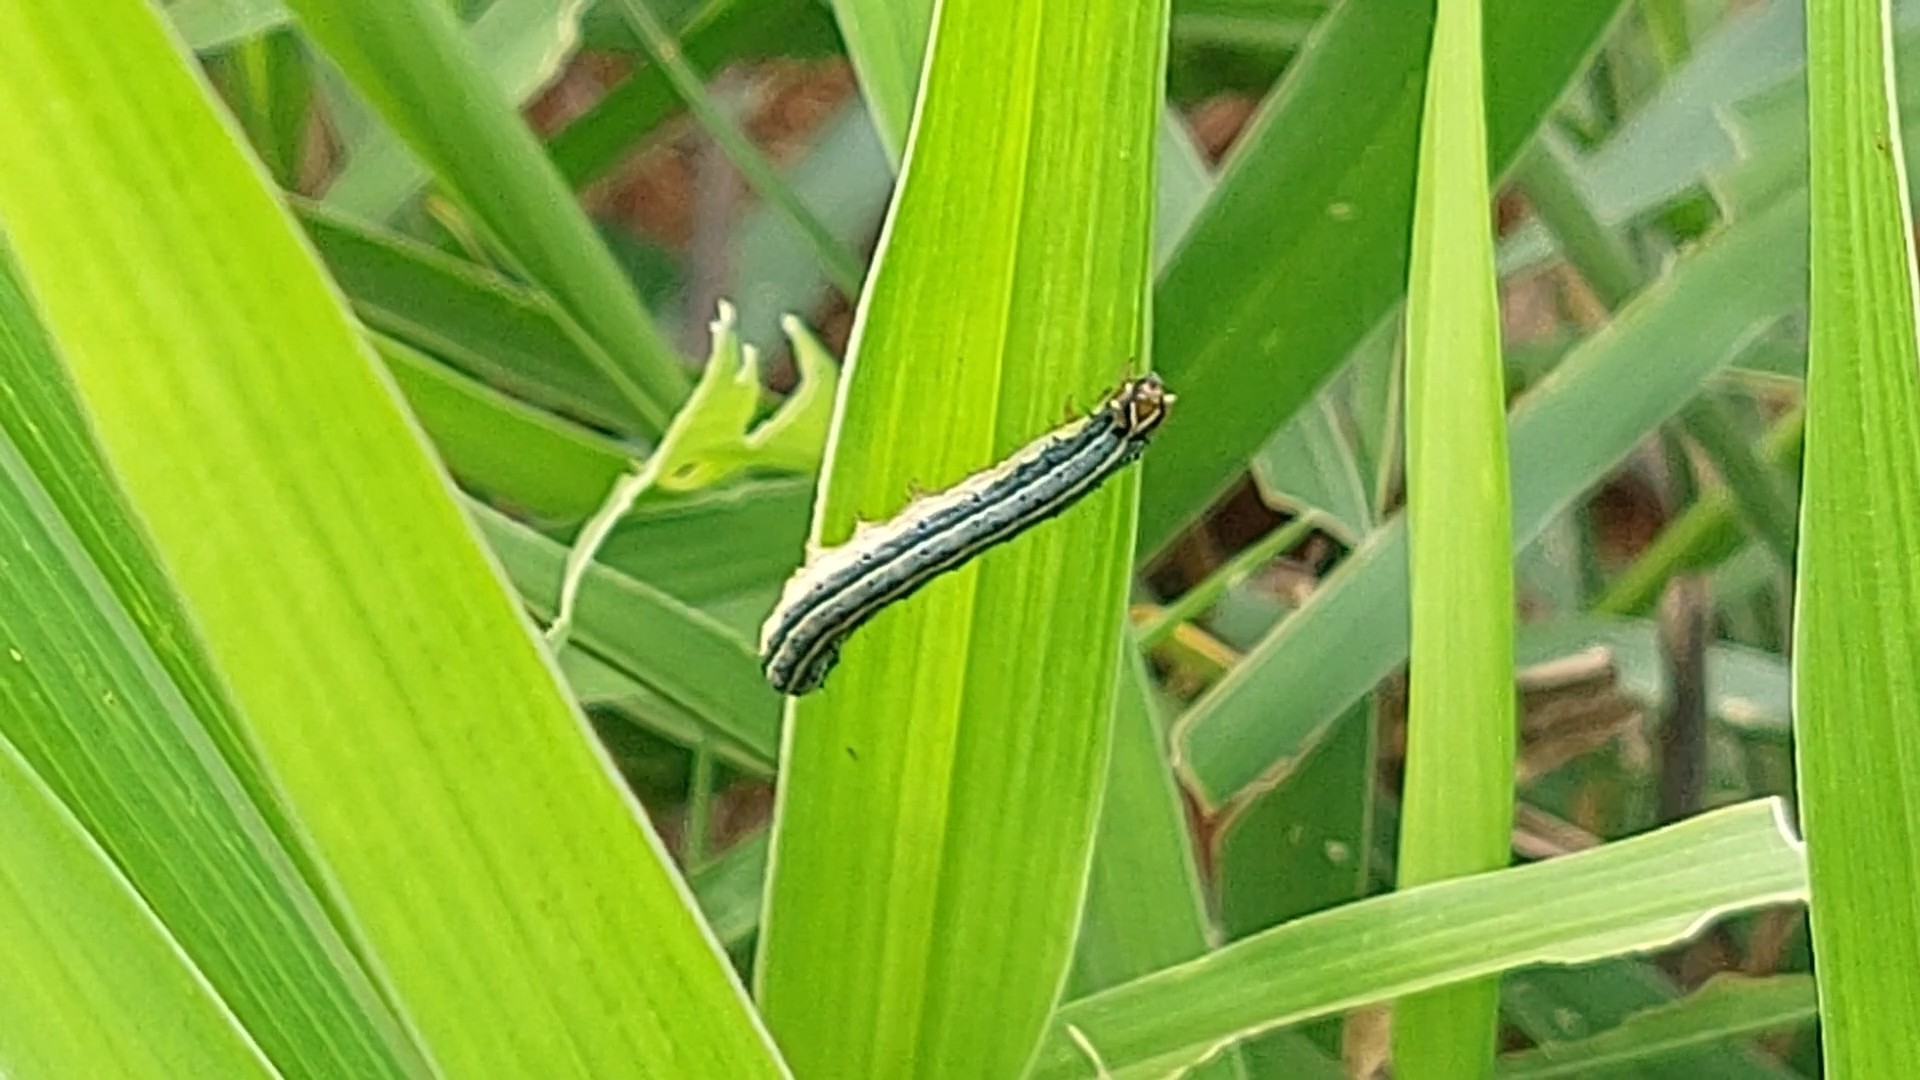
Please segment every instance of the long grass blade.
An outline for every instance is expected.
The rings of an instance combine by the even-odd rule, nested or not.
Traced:
[[[1034,1073],[1038,1077],[1084,1077],[1093,1073],[1065,1029],[1074,1026],[1116,1072],[1144,1062],[1161,1063],[1160,1075],[1263,1031],[1412,993],[1534,964],[1572,964],[1661,947],[1692,937],[1710,921],[1741,910],[1804,900],[1807,868],[1799,842],[1785,829],[1778,800],[1757,800],[1723,809],[1656,832],[1533,865],[1437,883],[1344,906],[1286,923],[1191,961],[1068,1004],[1061,1011]]]
[[[559,75],[578,44],[580,22],[588,0],[497,0],[460,30],[467,46],[503,97],[516,106],[524,105]],[[343,213],[378,223],[394,215],[431,180],[430,174],[393,130],[376,125],[351,144],[349,160],[325,191],[328,204]]]
[[[1668,278],[1639,295],[1605,330],[1589,338],[1516,404],[1509,421],[1515,544],[1531,543],[1557,514],[1661,423],[1752,338],[1798,306],[1804,293],[1804,264],[1796,257],[1805,236],[1805,201],[1794,197],[1736,223],[1676,264]],[[1314,594],[1181,719],[1175,743],[1198,795],[1216,806],[1312,749],[1346,710],[1407,657],[1405,522],[1395,521],[1374,532]],[[1586,433],[1580,441],[1563,438],[1574,428]]]
[[[1512,829],[1515,734],[1513,679],[1513,590],[1504,385],[1488,192],[1480,0],[1440,0],[1429,65],[1414,210],[1407,320],[1408,533],[1411,618],[1408,731],[1397,881],[1403,887],[1506,866]],[[1493,1057],[1499,981],[1487,979],[1404,1000],[1394,1010],[1395,1074],[1415,1079],[1480,1077]]]
[[[603,370],[647,423],[646,434],[657,434],[690,389],[680,360],[641,306],[633,288],[523,121],[471,52],[449,10],[433,0],[293,0],[302,26],[482,228],[603,347],[609,359]]]
[[[0,6],[0,112],[13,163],[0,173],[0,212],[28,288],[69,371],[103,450],[245,723],[248,751],[285,801],[340,913],[356,931],[376,980],[416,1029],[428,1058],[449,1075],[601,1076],[648,1068],[666,1074],[777,1075],[777,1059],[650,829],[623,793],[391,386],[256,163],[249,160],[152,8],[135,0],[90,4]]]
[[[1246,460],[1305,403],[1404,295],[1423,76],[1433,17],[1433,0],[1342,0],[1323,16],[1299,57],[1238,142],[1212,197],[1163,271],[1156,292],[1155,350],[1169,379],[1184,387],[1208,423],[1167,433],[1161,453],[1145,463],[1140,554],[1158,551],[1241,472]],[[1503,172],[1575,75],[1622,6],[1619,0],[1575,0],[1547,5],[1530,0],[1488,0],[1486,36],[1490,162]]]
[[[398,1077],[424,1069],[416,1048],[377,991],[284,844],[295,835],[248,754],[245,737],[189,622],[111,481],[53,350],[7,261],[0,259],[0,563],[0,629],[10,663],[0,665],[0,734],[113,864],[254,1042],[284,1075]]]
[[[1920,359],[1916,330],[1914,235],[1894,99],[1889,2],[1808,0],[1812,215],[1812,261],[1805,473],[1794,654],[1798,781],[1813,887],[1811,919],[1827,1070],[1840,1078],[1900,1075],[1920,1059],[1920,836],[1920,728],[1915,722],[1920,695]]]
[[[1031,1054],[1067,973],[1105,772],[1131,547],[1135,478],[1128,472],[1061,518],[1032,530],[881,615],[849,642],[825,689],[789,707],[759,972],[760,1002],[791,1063],[803,1075],[1015,1076]],[[945,5],[899,191],[859,316],[814,531],[819,542],[841,543],[859,519],[892,517],[916,488],[937,489],[993,463],[1109,390],[1143,348],[1150,258],[1153,148],[1161,101],[1165,4],[1118,0],[1069,7],[1012,0],[966,0]]]
[[[177,1076],[270,1077],[278,1075],[190,965],[182,962],[177,947],[112,862],[7,741],[0,738],[0,837],[8,856],[0,862],[0,929],[8,940],[8,978],[0,981],[0,1048],[10,1076],[107,1076],[161,1080]]]

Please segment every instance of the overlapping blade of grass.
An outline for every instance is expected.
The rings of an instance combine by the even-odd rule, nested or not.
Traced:
[[[860,81],[861,90],[891,160],[899,164],[905,152],[908,131],[923,67],[926,45],[935,6],[932,0],[831,0],[836,22]]]
[[[1509,421],[1515,545],[1531,542],[1559,512],[1685,402],[1745,342],[1799,305],[1804,294],[1805,200],[1794,196],[1732,225],[1677,263],[1666,279],[1649,288],[1604,329],[1584,342],[1518,403]],[[1376,531],[1314,595],[1181,719],[1174,742],[1196,794],[1215,806],[1310,750],[1342,713],[1407,657],[1405,522],[1397,520]]]
[[[1501,1059],[1495,1074],[1501,1080],[1575,1079],[1622,1069],[1671,1068],[1704,1049],[1810,1021],[1816,1013],[1813,979],[1805,975],[1782,975],[1764,978],[1721,976],[1711,979],[1697,992],[1671,1004],[1637,1013],[1615,1027],[1583,1039],[1554,1043]]]
[[[1647,218],[1704,186],[1730,206],[1804,186],[1806,153],[1804,14],[1795,0],[1774,0],[1735,12],[1703,41],[1684,67],[1670,77],[1602,145],[1572,164],[1579,199],[1602,224],[1615,228]],[[1537,223],[1521,225],[1502,246],[1502,267],[1511,274],[1537,265],[1551,253],[1552,242]],[[1897,68],[1905,69],[1920,59],[1920,5],[1896,8],[1894,46]],[[1914,168],[1912,125],[1920,116],[1920,80],[1899,82],[1901,111],[1908,131],[1908,167]]]
[[[1375,859],[1374,818],[1376,754],[1374,703],[1366,700],[1355,707],[1356,714],[1288,781],[1237,807],[1214,837],[1214,862],[1222,930],[1235,941],[1294,919],[1366,896]],[[1257,1075],[1268,1076],[1317,1045],[1324,1046],[1341,1021],[1330,1017],[1309,1028],[1270,1033],[1248,1042],[1242,1053]]]
[[[1128,648],[1115,705],[1113,747],[1080,932],[1076,940],[1069,996],[1079,997],[1205,954],[1214,940],[1185,808],[1168,764],[1163,725],[1156,713],[1153,688],[1140,651]],[[1196,1080],[1223,1080],[1244,1075],[1236,1052],[1195,1072]]]
[[[1771,0],[1732,12],[1680,71],[1675,72],[1608,141],[1580,162],[1580,185],[1586,200],[1604,222],[1615,227],[1647,214],[1746,157],[1775,155],[1803,179],[1806,133],[1804,119],[1805,14],[1796,0]],[[1727,117],[1760,106],[1770,111],[1773,105],[1789,105],[1791,121],[1759,138],[1728,125]],[[1902,64],[1920,42],[1920,7],[1897,3],[1895,48]],[[1920,88],[1903,81],[1900,88],[1903,103],[1912,104]]]
[[[447,466],[462,484],[520,515],[573,526],[593,512],[633,463],[623,446],[468,379],[398,343],[383,338],[375,342],[398,387]],[[716,617],[729,617],[733,605],[752,607],[747,622],[733,628],[748,639],[780,584],[799,562],[815,478],[797,474],[741,481],[695,493],[644,498],[617,527],[598,557],[601,563]],[[507,567],[529,597],[548,594],[559,578],[523,562],[524,579],[510,560]],[[760,684],[758,672],[747,672],[747,688]],[[670,617],[658,630],[673,634],[676,620]]]
[[[1082,929],[1075,947],[1072,995],[1081,996],[1199,955],[1210,947],[1212,939],[1185,811],[1166,761],[1163,727],[1155,712],[1152,685],[1137,650],[1129,650],[1115,707],[1112,759]]]
[[[397,341],[377,337],[374,343],[413,412],[451,472],[465,484],[534,518],[550,521],[576,521],[591,513],[632,460],[621,444],[520,401],[461,374]]]
[[[923,69],[924,47],[935,0],[833,0],[832,7],[877,131],[896,166],[906,139],[912,101]],[[1200,159],[1179,117],[1170,111],[1162,119],[1156,156],[1155,271],[1160,269],[1191,222],[1211,188],[1207,167]]]
[[[1538,864],[1424,886],[1345,906],[1288,923],[1190,962],[1068,1004],[1060,1012],[1033,1074],[1039,1078],[1092,1076],[1095,1071],[1066,1029],[1072,1026],[1118,1076],[1163,1075],[1225,1044],[1266,1030],[1400,996],[1533,964],[1569,964],[1662,947],[1691,937],[1711,920],[1740,910],[1801,900],[1806,894],[1806,866],[1799,843],[1783,828],[1779,801],[1764,799],[1719,810],[1654,833]],[[1131,1072],[1128,1067],[1150,1062],[1158,1072]]]
[[[0,1051],[12,1076],[107,1076],[161,1080],[177,1076],[268,1077],[277,1075],[216,995],[182,957],[174,941],[88,833],[4,738],[0,738],[0,837],[8,856],[0,862],[0,929],[8,943],[8,978],[0,981]]]
[[[474,221],[605,350],[602,372],[623,394],[646,426],[642,433],[657,434],[690,390],[680,360],[640,305],[633,288],[517,113],[471,52],[450,12],[435,0],[293,0],[301,24],[447,190],[473,215]]]
[[[1920,1060],[1920,1031],[1912,1008],[1920,995],[1920,801],[1913,779],[1920,767],[1920,621],[1920,350],[1916,341],[1914,236],[1890,69],[1890,4],[1808,0],[1809,122],[1811,141],[1812,243],[1806,452],[1794,650],[1798,784],[1813,886],[1811,919],[1826,1064],[1836,1076],[1893,1076]]]
[[[662,696],[696,719],[728,760],[757,773],[770,773],[777,750],[781,702],[760,674],[754,645],[702,613],[640,581],[603,566],[589,566],[581,595],[574,639],[653,692]],[[544,620],[553,617],[567,549],[492,511],[478,506],[471,508],[484,535],[531,609]]]
[[[1131,471],[1080,505],[879,617],[849,643],[825,690],[790,707],[760,965],[761,1005],[796,1071],[856,1075],[1015,1075],[1030,1055],[1066,974],[1103,780],[1128,578],[1135,488]],[[1090,408],[1143,351],[1150,253],[1153,151],[1162,77],[1166,6],[1115,0],[1071,7],[985,0],[945,7],[899,193],[861,311],[814,533],[821,542],[844,541],[856,520],[893,515],[915,487],[942,488],[1059,424],[1065,407]]]
[[[28,287],[70,371],[103,449],[245,724],[249,749],[280,792],[385,993],[403,1010],[433,1063],[450,1075],[603,1075],[640,1069],[747,1076],[777,1074],[773,1053],[647,826],[623,796],[382,373],[269,188],[147,4],[118,0],[81,8],[41,5],[0,7],[0,114],[17,157],[0,175],[0,211]]]
[[[1362,473],[1356,450],[1340,426],[1331,402],[1324,395],[1295,414],[1294,419],[1260,449],[1252,463],[1252,474],[1266,505],[1286,508],[1297,515],[1317,517],[1324,528],[1348,545],[1356,542],[1372,528],[1372,485]]]
[[[547,294],[394,233],[345,218],[318,204],[296,199],[291,202],[334,279],[353,303],[356,314],[373,328],[433,354],[459,370],[552,411],[624,434],[644,430],[644,418],[604,375],[605,352],[573,324]]]
[[[749,480],[676,498],[642,500],[608,538],[598,561],[660,588],[689,603],[711,610],[716,604],[766,595],[752,615],[750,630],[756,630],[774,594],[800,561],[815,487],[811,476]]]
[[[1804,1080],[1803,1074],[1777,1063],[1774,1057],[1743,1039],[1714,1044],[1704,1030],[1702,1044],[1689,1047],[1672,1041],[1684,1019],[1660,1020],[1662,1014],[1677,1007],[1685,1011],[1687,996],[1652,958],[1621,957],[1573,967],[1536,967],[1509,973],[1502,981],[1502,1018],[1537,1047],[1553,1049],[1581,1045],[1589,1036],[1617,1034],[1614,1049],[1633,1033],[1635,1020],[1644,1017],[1656,1020],[1645,1045],[1651,1059],[1647,1072],[1672,1077],[1690,1076],[1705,1080]],[[1714,1025],[1712,1004],[1697,1016],[1703,1025]],[[1760,914],[1757,920],[1790,917],[1784,912]],[[1734,934],[1755,923],[1744,920],[1729,928]],[[1511,1059],[1509,1055],[1496,1066],[1496,1074]],[[1754,1003],[1764,1008],[1764,997]]]
[[[590,0],[494,0],[462,31],[467,46],[507,102],[522,107],[559,74],[578,42],[580,21]],[[326,190],[327,204],[345,214],[371,221],[382,221],[392,216],[429,181],[429,174],[392,130],[377,127],[351,147],[348,162]]]
[[[403,1076],[421,1065],[414,1049],[280,843],[292,833],[270,798],[195,637],[94,451],[65,377],[7,262],[0,262],[0,565],[0,632],[9,662],[0,664],[0,737],[113,864],[183,954],[182,970],[196,970],[285,1075]],[[20,1027],[22,1054],[40,1053],[27,1044],[48,1030]]]
[[[1797,492],[1779,466],[1773,464],[1755,443],[1757,439],[1745,429],[1738,411],[1728,402],[1712,394],[1702,395],[1681,415],[1686,430],[1706,456],[1732,496],[1734,508],[1746,526],[1784,568],[1793,565],[1797,523]]]
[[[166,14],[187,45],[197,51],[212,51],[286,25],[292,17],[280,0],[177,0],[166,7]]]
[[[1186,0],[1174,17],[1173,30],[1176,40],[1183,42],[1204,42],[1248,48],[1292,48],[1300,45],[1315,22],[1331,6],[1332,0]]]
[[[313,70],[309,56],[295,33],[283,32],[260,35],[207,62],[208,72],[277,183],[289,189],[299,186],[308,141],[313,95]]]
[[[1513,674],[1514,596],[1504,382],[1487,173],[1480,0],[1439,0],[1425,94],[1414,210],[1407,315],[1407,511],[1411,640],[1407,742],[1397,881],[1405,887],[1506,866],[1512,828],[1515,733]],[[1499,980],[1484,979],[1405,999],[1395,1008],[1393,1036],[1395,1074],[1413,1078],[1466,1078],[1484,1075],[1493,1056]]]
[[[1624,229],[1612,228],[1600,220],[1579,189],[1574,151],[1562,133],[1551,129],[1543,131],[1515,166],[1514,179],[1530,205],[1535,219],[1551,236],[1568,262],[1592,288],[1599,302],[1610,310],[1618,307],[1643,287],[1648,276]]]
[[[1433,16],[1432,0],[1345,0],[1328,13],[1285,77],[1238,143],[1212,199],[1163,273],[1156,295],[1155,348],[1170,379],[1189,389],[1207,424],[1169,433],[1160,455],[1146,464],[1140,552],[1145,557],[1161,547],[1236,476],[1258,447],[1298,409],[1392,308],[1407,284],[1407,241],[1422,83]],[[1524,0],[1490,0],[1487,13],[1488,119],[1492,167],[1502,172],[1576,72],[1620,7],[1618,0],[1584,0],[1546,5]]]
[[[1220,914],[1225,932],[1234,939],[1250,935],[1292,919],[1363,897],[1369,889],[1372,836],[1371,778],[1376,755],[1371,702],[1363,702],[1335,739],[1287,782],[1239,806],[1215,838]]]

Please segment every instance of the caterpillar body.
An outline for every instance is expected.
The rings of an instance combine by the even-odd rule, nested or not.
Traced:
[[[1070,508],[1140,456],[1176,399],[1153,374],[1125,382],[1089,415],[1035,440],[999,464],[968,477],[949,489],[916,498],[891,520],[863,525],[842,545],[816,553],[788,582],[761,631],[762,668],[772,687],[788,695],[802,695],[821,687],[848,637],[887,606],[911,595],[929,582]]]

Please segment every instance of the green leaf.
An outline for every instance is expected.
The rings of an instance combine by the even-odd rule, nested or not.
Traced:
[[[1433,17],[1432,0],[1350,0],[1332,9],[1237,144],[1215,192],[1163,273],[1155,297],[1154,351],[1188,412],[1207,420],[1168,431],[1145,469],[1140,555],[1158,551],[1233,480],[1258,447],[1306,402],[1395,305],[1407,284],[1407,248],[1422,84]],[[1489,0],[1486,23],[1489,153],[1496,172],[1506,169],[1621,7],[1619,0],[1582,0],[1545,5],[1529,0]]]
[[[557,76],[574,51],[579,35],[579,22],[590,0],[494,0],[463,31],[466,45],[507,102],[519,107],[527,103]],[[429,173],[390,129],[377,128],[351,146],[348,162],[327,188],[326,203],[340,213],[372,222],[387,221],[429,182]]]
[[[290,31],[261,35],[207,61],[207,70],[246,133],[248,139],[282,188],[299,187],[308,141],[312,101],[312,63],[297,35]]]
[[[1575,964],[1626,953],[1653,950],[1691,937],[1709,922],[1736,911],[1804,899],[1807,873],[1800,846],[1784,828],[1778,800],[1759,800],[1709,813],[1650,834],[1528,866],[1446,881],[1344,906],[1283,925],[1193,961],[1063,1006],[1033,1074],[1040,1078],[1090,1076],[1093,1071],[1065,1029],[1075,1027],[1119,1076],[1137,1063],[1154,1062],[1165,1070],[1199,1059],[1219,1045],[1288,1024],[1532,964]]]
[[[570,641],[636,682],[694,723],[693,744],[709,744],[730,763],[761,775],[770,773],[777,750],[781,702],[760,676],[756,653],[750,641],[648,583],[597,565],[587,568]],[[554,614],[567,551],[561,545],[478,505],[471,512],[513,584],[536,615]],[[668,729],[661,733],[686,743],[689,733]]]
[[[1553,1044],[1502,1058],[1495,1073],[1502,1080],[1542,1080],[1593,1076],[1601,1070],[1659,1067],[1671,1059],[1734,1040],[1811,1021],[1816,1013],[1813,977],[1802,975],[1784,975],[1765,978],[1719,976],[1709,980],[1699,991],[1675,1003],[1636,1014],[1616,1027],[1585,1039]]]
[[[1156,272],[1169,259],[1213,191],[1213,179],[1211,169],[1188,134],[1185,123],[1170,109],[1157,130],[1154,226],[1154,255]]]
[[[795,317],[783,321],[799,369],[797,387],[770,419],[753,426],[761,391],[757,349],[742,344],[736,331],[734,310],[724,303],[713,329],[714,348],[696,389],[647,462],[662,490],[683,492],[709,488],[749,468],[780,472],[812,473],[817,470],[830,427],[839,371],[829,354]]]
[[[1744,426],[1731,403],[1709,393],[1698,398],[1682,415],[1684,426],[1708,458],[1733,497],[1733,504],[1743,521],[1783,568],[1793,565],[1798,511],[1797,494],[1779,469],[1770,468],[1754,445],[1757,440]]]
[[[839,30],[860,81],[863,99],[891,162],[897,166],[905,145],[914,96],[922,72],[925,43],[932,19],[933,0],[831,0]],[[1213,187],[1209,170],[1188,136],[1183,118],[1169,109],[1159,125],[1155,167],[1154,264],[1156,272],[1165,264]]]
[[[860,81],[860,87],[890,160],[898,165],[903,159],[935,6],[933,0],[830,0],[838,28]]]
[[[1513,175],[1539,222],[1550,234],[1572,266],[1593,289],[1600,304],[1614,310],[1646,284],[1647,274],[1625,231],[1601,221],[1579,186],[1575,153],[1558,131],[1546,130],[1518,160]]]
[[[1128,472],[1080,505],[883,613],[849,642],[826,688],[789,706],[766,924],[760,937],[759,1002],[798,1074],[1014,1076],[1030,1056],[1067,972],[1105,771],[1131,554],[1134,477]],[[899,192],[861,310],[813,535],[821,545],[844,541],[859,518],[878,521],[898,511],[914,490],[946,488],[1092,405],[1142,353],[1151,247],[1152,163],[1163,81],[1165,6],[1113,0],[1075,7],[990,0],[945,7]]]
[[[1300,47],[1313,26],[1333,4],[1331,0],[1184,0],[1172,21],[1175,38],[1185,43],[1202,42],[1248,49],[1265,48],[1272,49]]]
[[[1747,341],[1799,304],[1803,295],[1805,202],[1793,198],[1734,224],[1677,263],[1667,277],[1635,298],[1604,330],[1585,341],[1517,404],[1509,421],[1515,547],[1529,543],[1573,500],[1668,417]],[[1407,657],[1405,525],[1398,519],[1373,533],[1314,594],[1310,601],[1274,631],[1182,718],[1175,734],[1176,751],[1197,795],[1215,806],[1310,750],[1338,717]],[[1564,433],[1578,429],[1586,437],[1569,441]]]
[[[1152,685],[1138,651],[1129,649],[1116,706],[1114,743],[1080,933],[1076,941],[1069,997],[1082,996],[1206,954],[1215,938],[1208,916],[1185,808],[1167,762],[1162,722],[1155,714]],[[1234,1054],[1203,1069],[1201,1077],[1228,1078],[1244,1075]]]
[[[1920,418],[1913,239],[1889,51],[1890,5],[1808,0],[1812,214],[1806,451],[1794,650],[1798,784],[1813,886],[1811,918],[1826,1066],[1836,1076],[1896,1075],[1920,1057],[1920,1026],[1914,1025],[1911,1003],[1920,999],[1920,839],[1913,826],[1920,812],[1907,763],[1920,759],[1920,731],[1913,722],[1920,682]]]
[[[652,456],[614,484],[601,507],[583,526],[567,559],[554,619],[546,635],[552,645],[564,643],[570,631],[582,576],[617,522],[626,515],[637,500],[650,491],[685,492],[711,487],[749,468],[806,473],[816,470],[830,421],[838,372],[830,357],[796,318],[784,321],[799,369],[801,383],[771,418],[752,427],[761,391],[757,349],[740,342],[731,305],[721,302],[718,320],[711,324],[712,350],[692,397],[672,421]]]
[[[562,313],[550,296],[400,235],[344,218],[317,204],[295,199],[291,203],[331,274],[353,304],[355,313],[369,326],[435,356],[460,371],[526,401],[571,418],[624,434],[643,429],[644,420],[603,373],[605,353]]]
[[[1676,72],[1599,147],[1572,165],[1580,201],[1606,226],[1621,227],[1654,214],[1704,186],[1723,204],[1739,210],[1804,186],[1806,174],[1804,15],[1797,0],[1775,0],[1723,21],[1680,70]],[[1519,273],[1549,258],[1552,243],[1535,223],[1519,227],[1502,246],[1502,270]],[[1920,59],[1920,6],[1905,6],[1896,13],[1896,67],[1907,68]],[[1920,116],[1920,81],[1900,83],[1902,114],[1909,130]],[[1909,169],[1917,164],[1910,150]]]
[[[720,955],[688,906],[656,838],[620,790],[405,411],[257,164],[247,159],[151,6],[127,0],[87,6],[0,6],[0,113],[19,162],[0,173],[0,211],[25,280],[78,391],[94,431],[243,724],[249,754],[280,794],[336,910],[350,914],[367,962],[434,1065],[452,1075],[603,1075],[636,1069],[777,1076],[780,1066]]]
[[[704,915],[714,934],[726,948],[738,948],[758,929],[766,866],[769,836],[763,831],[737,843],[720,856],[693,873],[689,883],[698,898]]]
[[[1372,491],[1368,478],[1363,476],[1355,450],[1344,431],[1330,390],[1298,411],[1287,425],[1259,449],[1251,464],[1264,503],[1320,518],[1322,524],[1347,544],[1357,543],[1372,527]]]
[[[1372,700],[1355,706],[1358,715],[1284,783],[1240,805],[1221,826],[1214,843],[1220,918],[1227,935],[1237,940],[1293,919],[1365,897],[1368,891],[1373,850],[1376,748]],[[1330,1017],[1313,1025],[1258,1036],[1242,1049],[1257,1076],[1284,1076],[1292,1073],[1277,1070],[1301,1054],[1337,1046],[1339,1020]]]
[[[1136,655],[1130,658],[1116,706],[1114,746],[1086,905],[1074,958],[1073,994],[1079,996],[1202,954],[1211,946],[1188,826],[1171,774],[1165,769],[1160,723],[1153,713],[1152,685]]]
[[[758,603],[750,629],[755,631],[781,585],[799,564],[805,542],[816,483],[811,475],[748,480],[683,496],[644,497],[614,529],[600,551],[599,562],[661,589],[689,604],[711,611],[721,602],[747,597]]]
[[[529,515],[547,520],[572,521],[590,512],[627,467],[629,459],[624,446],[465,377],[395,340],[376,337],[374,344],[450,472],[469,487]]]
[[[178,1076],[269,1077],[277,1075],[242,1029],[177,950],[178,946],[87,833],[5,739],[0,737],[0,837],[8,856],[0,862],[0,932],[7,936],[9,978],[0,981],[0,1050],[11,1074],[23,1076],[107,1076],[163,1080]]]
[[[176,31],[193,50],[201,52],[213,51],[286,25],[291,21],[291,15],[279,0],[179,0],[166,6],[166,13]]]
[[[689,390],[680,360],[646,314],[627,279],[513,107],[471,51],[449,11],[434,0],[292,0],[302,26],[484,231],[602,347],[606,359],[600,370],[622,393],[647,426],[642,433],[658,433]]]
[[[381,1001],[342,931],[330,922],[281,843],[293,835],[244,749],[234,718],[189,624],[111,483],[48,341],[15,281],[10,261],[0,258],[0,565],[0,610],[4,610],[4,662],[0,662],[0,739],[85,831],[142,901],[139,922],[157,918],[187,969],[195,969],[283,1075],[399,1076],[425,1068],[397,1019]]]
[[[1706,181],[1750,168],[1789,170],[1796,174],[1795,187],[1804,182],[1806,153],[1804,70],[1806,59],[1804,2],[1775,0],[1726,20],[1678,72],[1579,167],[1586,200],[1604,221],[1615,226],[1642,217]],[[1920,43],[1920,7],[1901,4],[1896,45],[1903,62]],[[1750,130],[1758,111],[1784,121],[1761,132]],[[1909,102],[1920,88],[1906,86],[1901,95]]]
[[[1311,514],[1298,517],[1251,544],[1162,609],[1138,631],[1141,648],[1151,649],[1171,638],[1181,625],[1199,618],[1279,556],[1295,548],[1321,524],[1321,515]]]
[[[1407,312],[1407,521],[1411,622],[1407,741],[1397,880],[1402,888],[1508,865],[1512,826],[1515,720],[1513,649],[1514,596],[1504,381],[1488,189],[1480,0],[1440,0],[1427,79],[1415,199]],[[1499,982],[1488,979],[1402,1000],[1394,1010],[1393,1043],[1396,1074],[1412,1078],[1470,1078],[1483,1076],[1494,1053]]]

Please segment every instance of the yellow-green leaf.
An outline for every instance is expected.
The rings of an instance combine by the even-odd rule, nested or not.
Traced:
[[[1513,589],[1503,370],[1488,193],[1481,0],[1439,0],[1429,65],[1414,211],[1407,319],[1408,530],[1411,613],[1408,735],[1397,882],[1404,887],[1506,866],[1512,825],[1515,726],[1513,688]],[[1403,1000],[1394,1011],[1395,1074],[1410,1078],[1472,1078],[1488,1071],[1495,1047],[1498,982],[1490,978]]]
[[[790,706],[758,978],[762,1009],[799,1075],[1016,1076],[1032,1052],[1066,975],[1105,769],[1133,533],[1136,482],[1130,472],[1078,506],[883,613],[849,642],[825,689]],[[971,0],[944,5],[896,202],[858,317],[814,538],[838,544],[860,520],[890,517],[919,489],[942,489],[1094,405],[1143,353],[1150,256],[1153,158],[1163,75],[1165,4],[1110,0],[1072,6],[1012,0]]]

